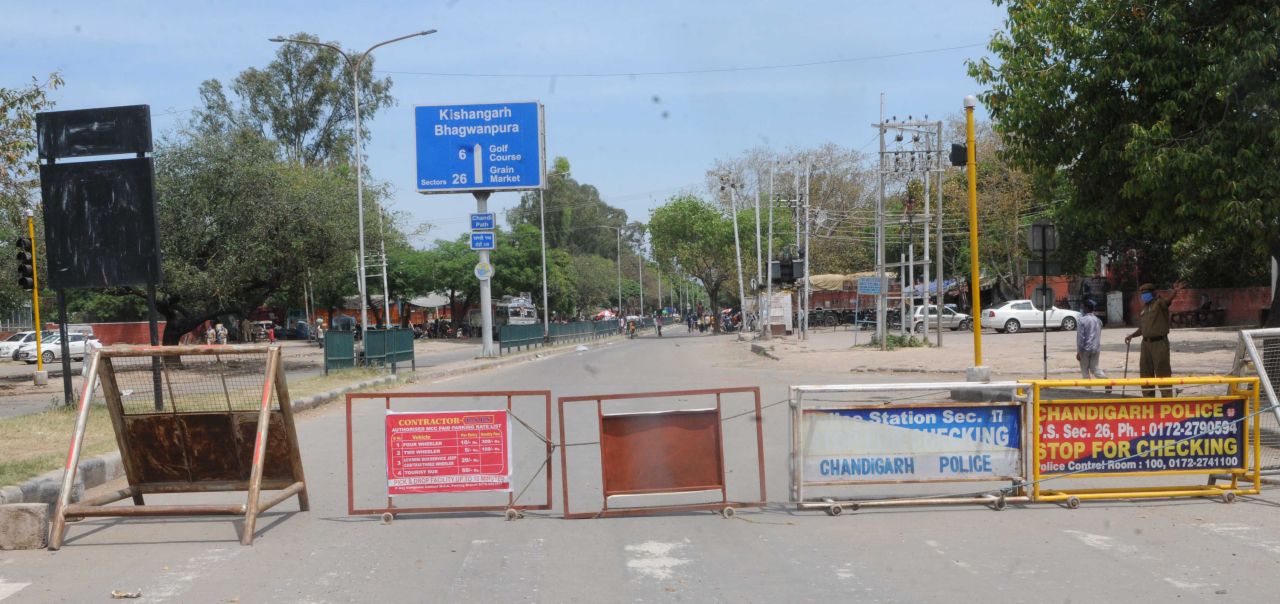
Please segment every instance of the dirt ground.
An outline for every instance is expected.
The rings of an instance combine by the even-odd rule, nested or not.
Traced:
[[[929,380],[963,379],[967,368],[975,365],[973,333],[966,331],[943,331],[941,347],[936,344],[937,334],[930,334],[930,346],[883,351],[868,345],[874,332],[827,328],[810,332],[807,340],[789,337],[753,342],[764,347],[777,361],[762,358],[778,367],[806,371],[841,371],[882,374],[915,373],[930,374]],[[1209,329],[1181,329],[1170,332],[1171,362],[1174,375],[1223,375],[1231,370],[1239,335],[1236,329],[1213,328]],[[1043,378],[1046,334],[1038,330],[1007,335],[984,330],[981,338],[982,360],[994,381]],[[1077,377],[1081,374],[1075,357],[1076,332],[1049,331],[1047,335],[1048,375],[1055,378]],[[1119,378],[1125,376],[1126,358],[1125,337],[1133,328],[1103,329],[1100,368],[1110,377]],[[1128,377],[1139,377],[1140,340],[1135,339],[1128,348]]]

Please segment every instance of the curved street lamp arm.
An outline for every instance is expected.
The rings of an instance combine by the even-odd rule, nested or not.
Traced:
[[[410,38],[429,35],[437,32],[439,30],[433,29],[421,31],[380,42],[370,47],[363,53],[359,57],[356,63],[357,68],[369,55],[374,50],[380,47]]]
[[[339,53],[347,62],[350,65],[352,61],[350,56],[341,48],[335,45],[327,43],[315,41],[280,37],[273,37],[268,41],[279,43],[294,43],[303,44],[328,48]]]

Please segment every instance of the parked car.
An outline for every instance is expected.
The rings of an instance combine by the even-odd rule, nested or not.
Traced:
[[[35,335],[35,331],[23,331],[12,335],[0,343],[0,359],[4,359],[17,360],[18,349],[25,343],[34,341]]]
[[[60,358],[61,352],[61,339],[57,333],[52,333],[49,337],[43,338],[41,356],[45,364],[51,363]],[[73,360],[80,361],[84,359],[86,350],[86,342],[94,337],[79,333],[73,333],[68,335],[68,352]],[[20,347],[18,353],[18,360],[22,360],[29,364],[37,363],[35,342],[29,342]]]
[[[917,333],[922,333],[935,327],[938,321],[938,312],[936,304],[926,306],[917,306],[914,311],[913,330]],[[944,306],[942,310],[941,323],[943,327],[953,331],[960,330],[968,330],[972,323],[972,319],[969,315],[957,312],[952,308]]]
[[[985,311],[985,322],[998,332],[1007,333],[1015,333],[1027,328],[1038,328],[1059,329],[1068,331],[1075,330],[1081,316],[1079,312],[1054,306],[1043,312],[1035,307],[1030,300],[1012,300]]]

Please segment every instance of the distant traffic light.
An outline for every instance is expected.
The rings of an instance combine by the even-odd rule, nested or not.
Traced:
[[[804,277],[804,261],[801,259],[794,259],[787,253],[782,253],[780,260],[770,261],[769,266],[769,275],[770,281],[776,284],[792,284]]]
[[[963,167],[967,165],[967,146],[963,144],[952,143],[949,158],[952,166]]]
[[[18,237],[15,242],[15,246],[17,249],[16,258],[18,262],[17,270],[18,272],[18,283],[21,288],[29,290],[34,288],[34,250],[31,240],[25,237]]]

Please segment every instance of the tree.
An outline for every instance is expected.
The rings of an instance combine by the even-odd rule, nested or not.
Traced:
[[[546,213],[546,238],[548,247],[566,249],[572,254],[593,254],[603,256],[615,256],[616,242],[613,232],[599,226],[623,227],[627,222],[626,212],[604,202],[594,186],[577,181],[568,175],[569,167],[568,159],[557,157],[554,162],[555,169],[548,177],[548,189],[543,193]],[[539,229],[541,223],[539,191],[532,191],[523,194],[518,205],[509,211],[507,218],[510,226],[529,225]]]
[[[278,159],[277,145],[248,130],[202,133],[161,142],[156,151],[156,180],[165,279],[158,289],[158,309],[167,321],[163,343],[176,344],[181,336],[207,320],[230,314],[247,315],[276,292],[305,279],[307,272],[350,262],[354,258],[353,221],[349,208],[354,176],[345,166],[327,167],[299,165]]]
[[[678,272],[692,276],[701,282],[713,304],[718,303],[720,288],[735,275],[733,224],[730,219],[718,208],[703,200],[693,196],[675,197],[650,213],[649,230],[654,256],[662,267],[669,272]]]
[[[351,71],[342,56],[334,50],[308,44],[284,43],[277,48],[276,58],[263,69],[251,68],[242,71],[230,86],[236,102],[228,99],[221,83],[214,78],[201,83],[200,94],[204,107],[195,115],[203,130],[215,132],[249,128],[278,142],[288,160],[309,164],[337,161],[344,162],[350,157],[354,141],[354,112]],[[357,78],[360,83],[360,111],[364,120],[370,120],[379,110],[394,105],[395,99],[390,95],[391,79],[373,77],[373,56],[362,62]],[[318,36],[302,32],[291,37],[318,43]],[[367,129],[362,132],[363,141],[368,141],[369,133]]]
[[[614,260],[595,255],[579,255],[571,258],[570,278],[573,288],[573,295],[576,309],[581,312],[588,312],[603,307],[611,307],[618,294],[617,281],[617,265]]]
[[[1068,186],[1060,217],[1078,226],[1079,233],[1119,248],[1129,242],[1147,242],[1149,248],[1173,244],[1189,236],[1201,244],[1230,240],[1248,241],[1243,273],[1257,274],[1267,255],[1280,257],[1280,156],[1275,153],[1275,141],[1280,140],[1280,80],[1276,66],[1280,53],[1280,6],[1269,0],[1150,1],[1140,4],[1085,0],[996,0],[1008,8],[1007,32],[996,33],[988,46],[999,60],[970,62],[969,73],[989,89],[981,97],[1007,142],[1009,157],[1043,180],[1060,171]],[[1280,325],[1280,313],[1272,313],[1270,325]]]
[[[17,88],[0,88],[0,241],[11,242],[20,234],[27,234],[25,212],[29,209],[34,209],[33,198],[38,186],[38,165],[36,155],[36,114],[53,106],[47,95],[64,84],[60,76],[56,71],[43,81],[33,78],[28,86]],[[19,308],[24,301],[30,301],[30,294],[20,289],[13,278],[0,279],[0,308],[7,310]],[[0,272],[7,276],[16,275],[16,262],[13,254],[5,254],[6,260],[0,264]],[[43,267],[43,261],[40,213],[36,211],[38,263]]]
[[[991,123],[979,121],[975,125],[975,141],[978,152],[977,175],[980,268],[993,279],[998,294],[1005,299],[1024,298],[1028,253],[1026,242],[1028,226],[1038,218],[1049,217],[1052,209],[1034,178],[1006,157],[1004,139]],[[968,230],[969,220],[967,177],[965,170],[952,170],[943,181],[944,211],[944,245],[945,269],[949,274],[967,277],[970,273]],[[947,121],[946,128],[953,140],[963,140],[965,125],[963,116],[953,116]],[[931,184],[929,194],[937,196]],[[1060,242],[1069,238],[1059,237]]]
[[[452,319],[455,326],[460,326],[465,320],[466,309],[478,298],[479,286],[473,271],[477,258],[476,253],[470,249],[467,237],[464,235],[454,240],[437,240],[434,248],[427,251],[426,260],[430,270],[431,280],[439,291],[448,297]]]

